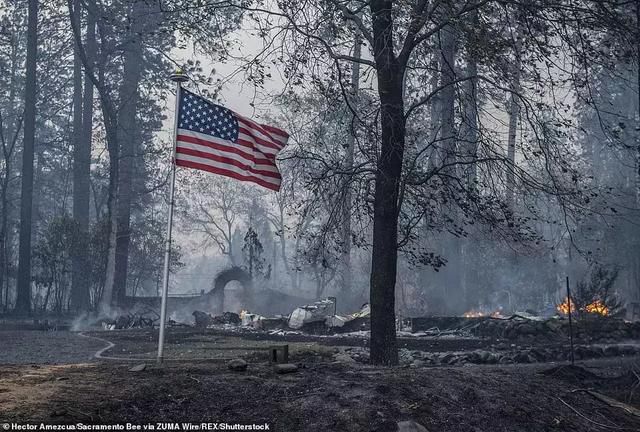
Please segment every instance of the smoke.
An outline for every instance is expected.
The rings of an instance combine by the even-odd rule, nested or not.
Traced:
[[[71,325],[71,331],[77,332],[102,328],[102,323],[105,321],[114,321],[121,313],[115,308],[109,308],[100,312],[85,312],[74,319]]]

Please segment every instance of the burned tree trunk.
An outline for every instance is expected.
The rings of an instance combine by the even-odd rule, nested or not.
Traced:
[[[344,199],[342,207],[342,270],[340,275],[341,281],[341,287],[344,294],[349,295],[351,290],[352,282],[351,255],[352,242],[351,223],[352,201],[351,176],[346,175],[343,183]],[[345,172],[349,173],[353,169],[356,137],[355,123],[356,119],[352,117],[352,122],[347,141],[345,168]],[[351,79],[353,102],[357,104],[359,90],[360,72],[360,62],[354,61],[352,65],[352,74]],[[360,33],[356,30],[356,35],[354,43],[354,50],[353,57],[359,60],[361,56],[361,47],[362,39]]]
[[[113,134],[114,144],[110,152],[109,216],[110,220],[109,250],[107,263],[105,287],[99,308],[104,311],[114,304],[121,305],[126,297],[127,272],[130,237],[130,225],[132,194],[132,181],[135,164],[136,117],[138,96],[138,87],[142,71],[142,20],[145,3],[138,1],[132,7],[132,24],[129,34],[128,42],[124,48],[123,77],[119,92],[119,101]]]
[[[465,162],[469,164],[462,177],[465,181],[468,193],[473,194],[477,193],[477,167],[475,162],[477,159],[479,134],[478,133],[478,117],[477,80],[472,78],[465,82],[464,115],[464,128],[461,134],[461,139],[464,145],[465,150],[463,155]],[[466,310],[468,306],[468,302],[470,290],[470,285],[477,272],[477,266],[476,259],[478,252],[475,242],[468,240],[461,245],[461,265],[462,273],[461,277],[463,298],[467,300],[464,305]],[[477,63],[472,53],[467,60],[467,76],[472,77],[477,76]]]
[[[375,0],[370,3],[373,22],[374,55],[377,72],[378,93],[380,98],[381,145],[376,168],[375,185],[372,266],[370,283],[371,325],[370,359],[373,364],[394,365],[398,364],[398,358],[395,321],[395,289],[397,269],[397,247],[398,235],[397,231],[399,212],[399,190],[405,144],[405,131],[404,102],[402,97],[403,75],[404,64],[400,64],[393,51],[393,19],[391,11],[391,1]]]
[[[22,128],[22,116],[18,117],[16,103],[18,84],[18,69],[19,65],[18,54],[18,42],[16,36],[11,34],[11,52],[9,57],[10,65],[8,112],[3,125],[6,129],[0,131],[0,136],[2,143],[2,153],[4,165],[4,171],[0,188],[0,204],[2,208],[0,218],[0,301],[5,311],[9,309],[9,269],[12,258],[11,253],[12,249],[11,232],[9,225],[13,207],[10,203],[13,195],[9,187],[12,179],[16,145]]]
[[[449,25],[440,32],[441,50],[440,68],[442,93],[441,98],[441,116],[442,122],[441,129],[442,157],[441,164],[446,165],[455,162],[456,154],[455,108],[455,89],[454,82],[456,78],[455,66],[456,42],[455,40],[456,34],[453,27]]]
[[[22,177],[19,248],[19,260],[17,290],[17,297],[15,309],[16,313],[29,313],[31,309],[31,256],[32,222],[34,155],[36,105],[37,79],[36,75],[37,61],[38,4],[38,0],[29,0],[28,11],[27,49],[25,95],[24,136],[24,145],[22,158]]]
[[[440,62],[441,86],[441,116],[442,120],[441,135],[442,156],[440,161],[440,167],[445,175],[442,184],[446,184],[451,193],[459,195],[458,186],[449,182],[449,178],[460,178],[458,164],[461,152],[458,143],[458,137],[455,123],[456,75],[456,42],[459,32],[453,25],[447,25],[440,32],[441,57]],[[455,314],[462,313],[466,302],[464,294],[462,272],[458,270],[462,267],[462,244],[458,234],[454,235],[446,233],[442,238],[442,253],[448,261],[448,283],[447,292],[443,292],[443,297],[447,299],[449,313]],[[452,232],[461,231],[462,219],[459,209],[453,204],[447,211],[453,224]]]
[[[138,87],[142,71],[142,49],[140,37],[134,27],[132,39],[125,52],[123,83],[120,92],[120,108],[118,114],[118,142],[120,146],[120,169],[118,178],[117,221],[117,235],[115,255],[114,300],[116,304],[122,305],[126,297],[127,275],[130,238],[131,234],[130,230],[133,187],[133,180],[135,176],[136,156],[136,147],[135,142],[138,136],[138,130],[136,126],[136,116],[138,96]],[[139,16],[133,19],[139,20]]]
[[[75,313],[87,310],[89,305],[89,291],[87,273],[88,266],[86,240],[89,234],[88,230],[89,224],[89,186],[91,141],[85,139],[85,132],[83,103],[87,103],[83,90],[83,77],[81,60],[78,52],[79,48],[75,43],[74,54],[74,80],[73,113],[73,219],[77,224],[79,233],[82,240],[76,246],[72,252],[72,275],[70,309]],[[80,12],[75,15],[76,25],[80,25]],[[80,2],[75,0],[75,9],[79,12]],[[85,87],[91,88],[90,82],[85,79]],[[88,22],[87,33],[87,40],[91,31]],[[92,99],[88,103],[92,105]]]

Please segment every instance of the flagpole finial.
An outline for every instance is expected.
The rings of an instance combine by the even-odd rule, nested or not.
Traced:
[[[175,82],[179,82],[180,83],[185,82],[189,80],[189,77],[185,74],[181,68],[178,68],[174,73],[170,75],[170,79]]]

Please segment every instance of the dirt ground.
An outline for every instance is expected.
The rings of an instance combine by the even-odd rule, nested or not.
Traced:
[[[561,367],[557,364],[527,365],[412,368],[382,368],[334,361],[335,348],[306,341],[291,343],[292,361],[301,366],[297,373],[278,375],[268,363],[266,348],[271,342],[194,333],[187,338],[179,332],[169,332],[166,357],[177,358],[159,366],[148,359],[145,370],[136,373],[129,370],[136,362],[97,360],[91,363],[80,363],[108,343],[74,334],[58,335],[58,339],[29,332],[0,332],[0,380],[0,423],[90,424],[180,422],[220,422],[250,424],[269,424],[271,430],[291,432],[302,431],[395,431],[398,420],[414,420],[432,431],[571,431],[640,430],[640,418],[619,407],[612,407],[586,391],[590,388],[640,409],[640,379],[632,371],[640,369],[640,358],[603,360],[579,363],[586,368]],[[116,344],[103,355],[152,359],[155,347],[154,333],[136,332],[100,332],[92,335],[105,338]],[[44,364],[54,363],[26,355],[32,337],[40,345],[34,350],[43,359],[55,359],[60,346],[69,364]],[[226,365],[226,358],[244,357],[250,364],[245,372],[231,372]],[[207,356],[208,361],[193,360]]]

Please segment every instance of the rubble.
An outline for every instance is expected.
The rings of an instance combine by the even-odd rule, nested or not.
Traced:
[[[224,312],[221,316],[217,316],[213,317],[213,323],[218,324],[226,324],[237,325],[241,324],[242,321],[239,315],[235,313],[231,312]]]
[[[414,334],[421,332],[430,336],[456,335],[461,337],[465,336],[524,341],[529,342],[556,342],[565,341],[569,335],[569,325],[567,319],[559,317],[544,319],[524,313],[518,313],[506,318],[482,317],[467,318],[463,317],[422,317],[410,319],[411,323],[411,330]],[[629,339],[640,339],[640,322],[632,323],[620,319],[609,317],[592,316],[586,319],[574,320],[574,337],[585,342],[611,342]]]
[[[275,372],[279,374],[284,374],[293,373],[298,371],[298,366],[294,364],[288,363],[284,363],[286,364],[276,364],[274,367]]]
[[[333,355],[334,362],[335,361],[339,363],[356,363],[355,359],[349,355],[345,353],[338,353]]]
[[[195,327],[200,328],[206,328],[210,326],[215,324],[222,325],[240,325],[242,322],[242,320],[238,314],[231,312],[225,312],[219,316],[212,316],[211,314],[200,311],[194,311],[192,315],[194,316],[195,323]]]
[[[248,327],[259,328],[261,327],[261,321],[265,318],[260,315],[249,313],[245,311],[241,314],[241,322],[242,326]]]
[[[133,312],[120,315],[113,319],[104,319],[101,321],[101,325],[104,330],[116,330],[138,328],[151,328],[159,318],[156,312],[152,310],[144,310],[146,311]]]
[[[335,308],[335,302],[329,299],[324,299],[312,304],[299,307],[294,310],[290,315],[288,324],[291,329],[301,329],[306,324],[318,322],[324,323],[328,317],[334,316]]]
[[[246,361],[242,359],[234,359],[230,361],[229,361],[227,365],[230,370],[235,371],[244,371],[247,369],[248,365]]]
[[[484,349],[478,349],[470,351],[440,352],[430,352],[400,348],[399,353],[399,360],[401,365],[411,367],[438,366],[457,366],[469,364],[522,364],[570,361],[571,357],[570,347],[566,345],[546,347],[526,347],[510,346],[498,348],[498,344]],[[640,346],[631,344],[617,344],[613,345],[579,345],[575,347],[574,355],[576,360],[582,360],[598,358],[628,356],[635,356],[640,355]],[[369,363],[369,354],[366,349],[359,347],[347,347],[341,352],[333,356],[334,360],[341,363],[349,363],[353,361],[360,363]]]
[[[195,327],[200,328],[206,328],[213,323],[213,317],[211,314],[199,311],[194,311],[193,314],[195,322]]]

